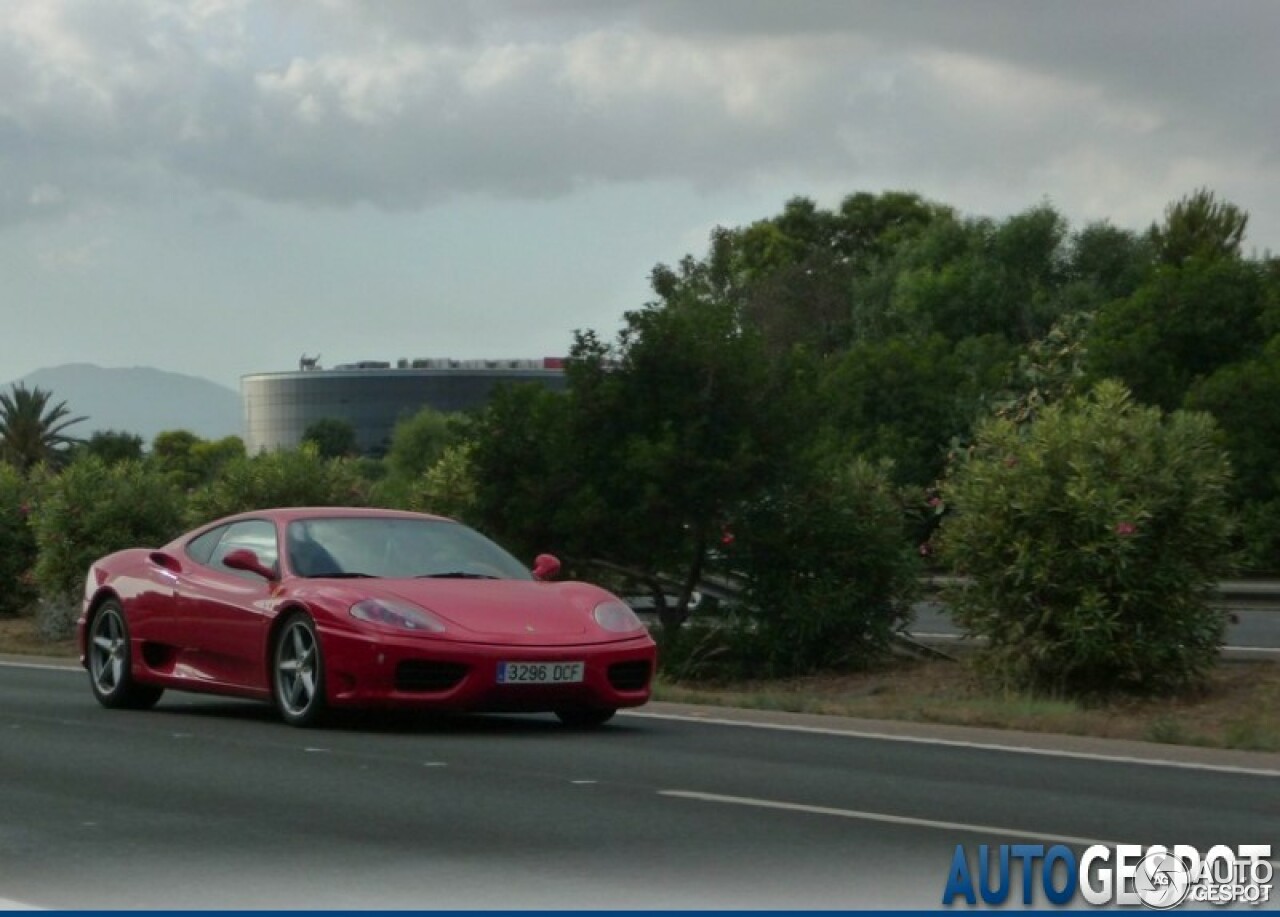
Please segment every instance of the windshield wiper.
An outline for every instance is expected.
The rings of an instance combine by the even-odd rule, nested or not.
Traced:
[[[379,578],[372,574],[361,572],[352,572],[345,571],[341,572],[320,574],[312,574],[306,578],[331,578],[335,579],[354,578]]]
[[[498,579],[498,577],[486,574],[461,571],[450,571],[448,572],[422,574],[414,578],[445,578],[468,579],[484,579],[489,580]]]

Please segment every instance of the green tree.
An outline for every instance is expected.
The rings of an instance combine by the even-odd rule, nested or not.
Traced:
[[[1241,547],[1248,567],[1255,572],[1280,572],[1280,468],[1276,461],[1276,449],[1280,439],[1280,335],[1270,340],[1262,353],[1253,358],[1225,366],[1192,387],[1185,401],[1187,408],[1211,412],[1222,428],[1225,444],[1231,456],[1235,478],[1234,501],[1242,516]]]
[[[1015,348],[999,335],[969,338],[954,346],[938,333],[922,339],[906,335],[858,342],[827,367],[820,388],[823,435],[831,451],[893,462],[894,479],[900,484],[929,485],[942,474],[948,442],[966,432],[984,405],[984,394],[994,389],[1014,358]]]
[[[1224,366],[1255,355],[1265,339],[1261,323],[1269,299],[1266,279],[1259,265],[1241,260],[1192,258],[1177,266],[1162,266],[1130,297],[1113,301],[1099,311],[1088,341],[1088,368],[1093,379],[1115,377],[1123,380],[1140,400],[1172,411],[1180,405],[1191,385]]]
[[[1216,660],[1225,625],[1221,614],[1209,604],[1216,582],[1232,570],[1229,463],[1211,416],[1180,411],[1166,417],[1159,409],[1137,405],[1121,384],[1108,380],[1085,396],[1046,407],[1030,425],[995,418],[980,426],[969,460],[960,462],[942,492],[952,511],[941,528],[942,555],[967,582],[949,596],[955,618],[970,632],[986,639],[978,665],[993,681],[1013,688],[1084,694],[1127,690],[1169,692],[1199,685]]]
[[[143,437],[123,431],[107,430],[94,432],[86,442],[78,449],[76,453],[93,455],[109,465],[119,464],[128,461],[140,461],[144,458]]]
[[[245,456],[245,445],[239,436],[229,436],[216,440],[205,440],[188,430],[172,430],[158,433],[153,441],[150,460],[158,469],[167,474],[184,490],[190,490],[214,480],[231,461]]]
[[[528,384],[497,389],[471,429],[467,453],[473,487],[472,511],[474,522],[522,556],[530,559],[538,552],[551,551],[564,555],[589,550],[586,519],[594,518],[593,497],[581,483],[591,476],[576,459],[576,450],[569,441],[569,396]]]
[[[1069,304],[1062,294],[1070,278],[1067,268],[1070,240],[1066,219],[1046,204],[999,222],[987,219],[965,219],[941,213],[918,233],[904,241],[864,277],[854,279],[852,292],[855,339],[902,333],[923,338],[935,332],[952,342],[996,333],[1021,344],[1042,336]]]
[[[569,454],[583,476],[575,493],[579,519],[597,556],[646,571],[673,573],[679,582],[674,606],[659,610],[665,628],[677,628],[687,615],[689,602],[727,518],[744,502],[787,471],[802,440],[806,414],[811,410],[788,380],[788,365],[770,360],[760,335],[742,324],[735,304],[693,287],[666,303],[626,314],[626,325],[611,347],[588,335],[579,335],[570,363]]]
[[[386,462],[391,474],[405,481],[411,480],[424,473],[440,459],[447,447],[459,438],[456,426],[456,417],[429,407],[425,407],[415,414],[397,423],[393,432]]]
[[[200,464],[194,456],[195,447],[203,440],[189,430],[170,430],[158,433],[153,439],[150,455],[151,462],[162,472],[171,476],[177,485],[185,489],[190,489],[198,485],[203,479]]]
[[[1166,265],[1181,266],[1191,259],[1213,260],[1238,258],[1249,217],[1247,213],[1229,202],[1221,201],[1209,189],[1199,189],[1167,207],[1163,224],[1152,224],[1149,235],[1159,258]]]
[[[278,507],[364,505],[367,501],[367,486],[359,474],[355,462],[347,459],[323,459],[313,445],[308,444],[296,450],[279,450],[250,457],[243,455],[230,460],[216,477],[190,494],[187,507],[188,523],[194,525],[235,513]]]
[[[606,343],[590,332],[578,334],[569,363],[569,391],[564,395],[517,388],[498,393],[476,423],[472,456],[476,516],[482,525],[522,551],[554,550],[571,560],[601,562],[651,582],[668,581],[675,598],[659,610],[666,630],[675,631],[687,617],[689,605],[728,515],[786,466],[803,414],[786,389],[758,334],[740,324],[735,304],[717,296],[702,266],[687,263],[679,274],[656,278],[669,302],[628,313],[616,342]]]
[[[22,383],[15,383],[7,393],[0,393],[0,459],[8,462],[25,472],[42,463],[57,467],[65,462],[68,448],[79,441],[65,432],[70,427],[87,419],[82,416],[72,417],[65,401],[50,405],[52,393],[37,387],[29,389]]]
[[[472,443],[464,442],[448,446],[436,463],[417,479],[410,491],[407,508],[418,511],[441,515],[466,521],[472,517],[476,499],[476,483],[471,456],[474,447]]]
[[[215,440],[201,440],[195,443],[191,450],[190,455],[193,467],[201,482],[211,481],[219,475],[225,467],[235,460],[246,456],[246,448],[242,439],[234,434]]]
[[[1072,235],[1068,246],[1066,270],[1067,281],[1076,288],[1067,294],[1074,310],[1092,310],[1106,302],[1131,295],[1146,280],[1154,266],[1154,251],[1149,238],[1113,226],[1105,222],[1093,222]]]
[[[322,458],[336,458],[354,456],[358,450],[356,430],[349,421],[335,418],[325,418],[311,423],[304,432],[302,438],[302,443],[313,443]]]
[[[743,322],[758,329],[771,352],[784,354],[798,345],[818,354],[835,354],[857,337],[851,300],[852,281],[869,273],[874,265],[949,211],[914,194],[890,191],[880,195],[859,193],[847,196],[836,211],[823,210],[806,198],[792,198],[779,215],[737,230],[716,230],[705,265],[720,297],[741,304]]]

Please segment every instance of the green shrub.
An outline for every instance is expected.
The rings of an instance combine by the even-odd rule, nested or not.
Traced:
[[[28,482],[18,470],[9,464],[0,462],[0,616],[15,615],[28,609],[37,596],[32,575],[37,554],[34,534],[28,522],[32,495]]]
[[[92,455],[75,462],[55,476],[47,476],[38,482],[37,500],[31,518],[39,553],[34,573],[43,600],[47,603],[80,595],[90,564],[103,555],[129,547],[158,547],[182,532],[182,495],[165,474],[144,463],[128,462],[110,466]]]
[[[905,516],[885,470],[860,460],[847,467],[783,489],[755,503],[734,526],[727,556],[733,570],[745,579],[745,619],[734,632],[738,657],[751,676],[788,676],[826,669],[864,666],[881,656],[907,612],[920,567],[905,539]]]
[[[1280,517],[1280,498],[1265,500],[1251,500],[1244,498],[1244,505],[1239,508],[1240,527],[1236,540],[1239,546],[1242,570],[1251,575],[1276,575],[1280,570],[1280,526],[1277,522]]]
[[[471,461],[472,445],[468,443],[449,445],[437,461],[423,474],[416,479],[410,489],[406,502],[406,508],[422,512],[437,514],[464,520],[473,514],[476,497],[475,479]]]
[[[366,505],[368,484],[360,475],[358,464],[350,459],[324,459],[313,445],[305,444],[300,448],[232,458],[215,479],[193,492],[188,502],[188,521],[192,526],[230,514],[274,507]]]
[[[953,512],[941,528],[942,557],[969,582],[949,595],[955,619],[971,633],[987,639],[979,665],[996,682],[1013,688],[1081,694],[1127,690],[1168,692],[1199,685],[1215,659],[1225,628],[1222,615],[1207,604],[1217,580],[1233,570],[1229,547],[1234,525],[1228,509],[1229,467],[1210,416],[1182,411],[1168,416],[1135,403],[1123,385],[1108,380],[1084,396],[1045,408],[1034,422],[1021,428],[1006,419],[991,420],[979,428],[969,459],[958,464],[942,495]]]

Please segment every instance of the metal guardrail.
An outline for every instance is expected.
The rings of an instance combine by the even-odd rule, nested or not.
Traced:
[[[1280,579],[1241,579],[1223,581],[1218,584],[1215,605],[1222,608],[1270,612],[1280,612]],[[945,586],[962,582],[962,578],[945,575],[935,575],[922,578],[922,583],[927,593],[936,593]]]
[[[1219,604],[1225,607],[1274,612],[1280,611],[1280,580],[1235,580],[1225,581],[1219,584]]]

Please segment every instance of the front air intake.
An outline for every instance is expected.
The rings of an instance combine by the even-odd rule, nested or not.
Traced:
[[[395,687],[397,691],[419,693],[436,693],[448,691],[457,686],[467,674],[469,666],[460,663],[425,660],[406,660],[398,663],[395,674]]]
[[[648,683],[651,672],[650,662],[646,660],[640,660],[613,664],[608,667],[608,679],[613,688],[620,691],[634,691],[643,689]]]

